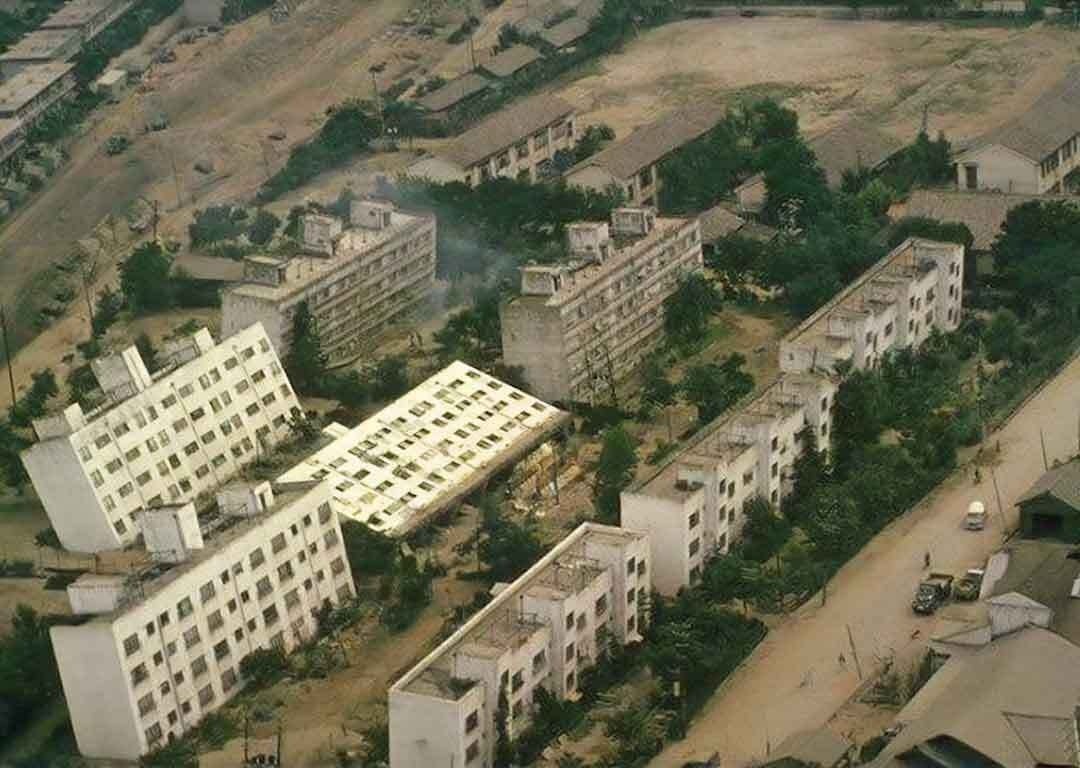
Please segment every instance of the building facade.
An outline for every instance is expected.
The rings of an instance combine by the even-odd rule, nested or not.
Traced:
[[[473,187],[491,179],[504,177],[534,182],[545,175],[557,151],[572,149],[577,139],[577,126],[574,106],[554,96],[540,95],[526,100],[501,111],[467,131],[448,145],[436,151],[434,155],[417,161],[408,170],[409,175],[440,182],[461,181]]]
[[[539,687],[562,699],[575,697],[581,672],[594,664],[608,643],[628,644],[640,641],[640,633],[648,620],[646,606],[651,587],[648,539],[644,534],[585,522],[514,582],[501,588],[490,603],[389,689],[390,768],[424,768],[454,765],[463,768],[491,768],[495,748],[500,692],[506,692],[506,726],[511,739],[528,727]]]
[[[23,463],[63,547],[72,551],[93,552],[114,549],[131,543],[139,532],[137,514],[146,508],[195,500],[237,475],[241,470],[291,434],[290,420],[301,416],[300,406],[266,333],[256,324],[216,344],[206,329],[165,347],[163,368],[151,376],[135,346],[91,363],[106,400],[104,405],[86,414],[77,403],[33,423],[38,441],[22,453]]]
[[[88,757],[132,760],[184,734],[243,688],[242,659],[257,649],[278,648],[288,652],[316,636],[319,609],[351,598],[355,592],[340,530],[326,483],[277,490],[265,483],[254,487],[241,486],[221,492],[213,519],[199,521],[191,503],[148,510],[143,524],[151,561],[134,573],[114,576],[86,575],[67,588],[75,613],[93,616],[80,625],[52,627],[51,636],[67,704],[80,753]]]
[[[508,467],[569,421],[569,415],[458,360],[351,430],[333,423],[324,432],[332,442],[280,476],[277,482],[288,483],[328,479],[338,513],[393,537],[403,535],[467,497],[497,472]]]
[[[73,70],[75,65],[62,61],[52,61],[23,70],[9,79],[0,82],[0,119],[17,119],[27,130],[47,110],[71,94],[77,85]]]
[[[568,228],[570,263],[553,266],[527,266],[522,269],[522,293],[501,308],[503,354],[506,365],[521,366],[533,392],[548,401],[608,402],[614,387],[655,347],[663,332],[663,301],[676,290],[681,278],[702,268],[702,252],[698,220],[657,218],[651,209],[621,208],[613,211],[611,228],[607,223],[572,224]]]
[[[78,30],[66,29],[37,29],[29,33],[6,51],[0,55],[0,78],[9,79],[27,69],[51,62],[64,62],[70,60],[81,50],[83,39]]]
[[[70,0],[41,23],[41,29],[76,29],[85,41],[89,41],[133,6],[133,0]]]
[[[348,226],[334,217],[311,213],[301,218],[301,241],[304,254],[284,261],[260,255],[245,260],[245,282],[227,288],[222,295],[222,331],[228,335],[259,321],[282,356],[291,347],[292,325],[298,307],[305,302],[315,318],[322,346],[332,366],[347,364],[372,346],[373,336],[395,318],[424,301],[434,284],[436,261],[436,225],[434,216],[409,215],[384,202],[352,201]]]
[[[621,495],[621,522],[625,527],[649,533],[655,590],[669,596],[697,582],[710,556],[725,554],[741,534],[749,504],[760,498],[778,508],[792,486],[792,465],[806,447],[806,430],[810,430],[819,449],[828,445],[837,384],[828,377],[803,374],[785,374],[745,406],[708,427],[651,478]]]

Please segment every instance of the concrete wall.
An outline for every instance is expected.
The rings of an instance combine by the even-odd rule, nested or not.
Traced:
[[[274,348],[280,350],[284,349],[284,337],[290,330],[272,302],[259,298],[239,295],[223,290],[221,316],[222,328],[221,332],[223,336],[231,336],[242,331],[257,322],[261,323]]]
[[[1044,191],[1041,187],[1038,164],[1001,145],[989,145],[958,156],[956,161],[957,175],[957,184],[960,189],[967,189],[965,166],[976,165],[978,173],[978,190],[994,190],[1022,194],[1038,194]]]
[[[651,585],[662,595],[672,596],[689,583],[689,566],[686,554],[690,539],[688,521],[691,507],[702,502],[703,491],[692,494],[681,503],[672,499],[663,499],[628,491],[621,493],[621,526],[633,530],[639,530],[648,534],[652,567]]]
[[[224,4],[224,0],[184,0],[182,8],[182,14],[185,21],[191,26],[215,26],[221,24],[221,14]]]
[[[566,180],[569,185],[593,190],[599,192],[603,192],[613,185],[618,187],[625,192],[626,180],[618,179],[605,169],[594,165],[586,165],[586,166],[566,176]]]
[[[431,696],[419,695],[399,690],[391,690],[389,696],[390,763],[395,768],[431,768],[435,766],[466,766],[465,719],[471,711],[484,709],[483,693],[486,687],[478,684],[457,701]],[[482,724],[486,718],[480,717]]]
[[[550,402],[566,401],[572,398],[571,379],[564,344],[562,316],[558,308],[545,305],[542,299],[527,297],[508,302],[500,307],[502,348],[506,366],[521,366],[532,393],[541,399]]]
[[[995,638],[1021,629],[1026,626],[1049,627],[1054,612],[1049,608],[1037,603],[1030,605],[1016,605],[1002,604],[999,600],[1013,600],[1026,601],[1027,599],[1015,593],[1009,593],[987,602],[990,621],[991,633]]]

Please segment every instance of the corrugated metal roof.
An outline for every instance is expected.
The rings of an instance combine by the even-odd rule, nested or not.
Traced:
[[[453,142],[435,154],[459,165],[464,169],[483,159],[503,150],[544,127],[574,112],[574,107],[560,98],[551,95],[543,94],[522,101],[496,113],[462,134]]]
[[[475,72],[471,72],[452,80],[440,88],[419,98],[416,102],[431,112],[440,112],[488,88],[490,84],[489,79]]]
[[[1052,469],[1047,472],[1022,496],[1018,500],[1017,504],[1022,504],[1044,494],[1048,495],[1070,506],[1080,513],[1080,459],[1073,460]]]
[[[499,53],[482,66],[484,70],[496,77],[508,77],[531,63],[541,58],[541,54],[535,49],[523,44],[517,44]]]

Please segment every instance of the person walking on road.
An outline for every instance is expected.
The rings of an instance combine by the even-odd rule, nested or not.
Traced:
[[[931,566],[931,555],[929,550],[927,550],[924,555],[924,567],[928,570]]]

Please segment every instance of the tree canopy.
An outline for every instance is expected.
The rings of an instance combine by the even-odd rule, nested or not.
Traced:
[[[598,519],[605,523],[618,524],[620,517],[620,494],[632,482],[637,464],[636,447],[634,440],[621,424],[603,431],[602,446],[596,469],[593,488],[593,500]]]
[[[137,314],[143,314],[161,311],[169,308],[173,302],[173,287],[170,281],[170,271],[172,264],[172,258],[158,242],[150,241],[138,246],[120,267],[121,281],[121,289],[130,308]]]
[[[302,393],[313,393],[320,388],[326,375],[327,358],[322,349],[316,320],[311,313],[307,302],[303,301],[297,306],[292,323],[292,341],[284,362],[285,368],[294,387]]]

